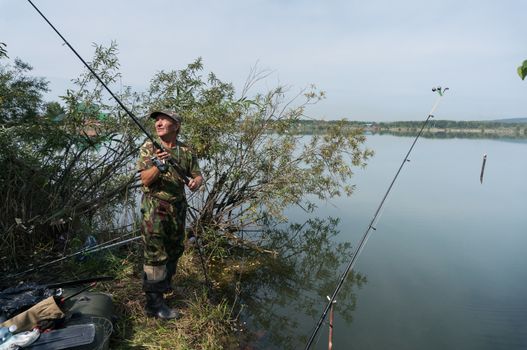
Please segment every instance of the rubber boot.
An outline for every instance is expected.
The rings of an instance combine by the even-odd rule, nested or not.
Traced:
[[[180,317],[179,313],[175,310],[168,307],[164,298],[163,294],[159,292],[145,292],[146,298],[145,312],[148,317],[154,317],[165,320],[176,319]]]
[[[179,313],[175,310],[168,307],[164,298],[163,293],[168,291],[169,287],[166,278],[162,280],[158,281],[151,281],[147,280],[146,274],[143,274],[143,289],[146,297],[145,312],[148,317],[156,317],[162,319],[174,319],[179,317]]]

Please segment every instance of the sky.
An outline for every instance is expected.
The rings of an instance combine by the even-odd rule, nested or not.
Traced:
[[[312,84],[327,94],[326,99],[307,109],[306,114],[309,118],[330,120],[341,119],[372,121],[425,120],[437,97],[431,90],[435,86],[450,87],[434,114],[437,119],[462,120],[490,120],[504,118],[527,117],[527,82],[519,78],[515,70],[527,57],[527,27],[524,16],[527,11],[527,0],[398,0],[325,0],[231,0],[215,1],[139,0],[83,1],[61,0],[32,0],[84,59],[90,60],[93,54],[93,43],[108,45],[113,41],[118,42],[123,85],[131,86],[135,91],[145,91],[155,73],[161,70],[181,69],[199,57],[203,59],[205,70],[214,72],[221,80],[232,83],[240,92],[253,66],[272,73],[254,87],[252,93],[262,92],[283,84],[293,96]],[[18,57],[32,65],[34,75],[44,77],[49,81],[51,90],[45,99],[57,101],[83,69],[82,64],[29,4],[26,0],[0,0],[0,41],[5,43],[11,59]]]

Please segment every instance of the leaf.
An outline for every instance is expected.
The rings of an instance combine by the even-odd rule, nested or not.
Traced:
[[[523,81],[527,75],[527,60],[525,60],[522,65],[517,68],[518,75],[520,76]]]
[[[58,123],[63,121],[66,115],[64,114],[66,113],[62,113],[60,114],[59,114],[55,116],[51,119],[52,121],[53,122]]]
[[[98,116],[97,114],[97,119],[100,121],[106,121],[108,119],[108,115],[107,113],[99,112]]]

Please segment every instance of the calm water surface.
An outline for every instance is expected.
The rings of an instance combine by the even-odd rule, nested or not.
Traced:
[[[352,312],[339,310],[339,305],[351,304],[350,300],[337,300],[334,327],[334,349],[527,349],[527,142],[495,140],[449,139],[420,139],[386,202],[378,223],[354,269],[368,279],[361,288],[350,286],[357,300]],[[350,241],[354,246],[364,232],[414,138],[388,136],[369,136],[367,145],[377,153],[366,169],[357,171],[353,181],[358,187],[351,198],[338,199],[330,204],[321,203],[316,215],[320,217],[331,216],[340,218],[338,241]],[[287,342],[277,343],[272,334],[267,334],[256,344],[256,348],[302,348],[326,303],[321,299],[318,315],[309,315],[280,304],[275,311],[293,324]],[[327,325],[324,325],[314,349],[327,349]],[[305,213],[293,209],[289,214],[291,221],[303,222],[306,218]],[[483,185],[479,180],[483,153],[488,155]],[[297,295],[310,294],[308,290],[299,291]]]

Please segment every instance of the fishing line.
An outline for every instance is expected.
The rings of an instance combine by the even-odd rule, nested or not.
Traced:
[[[242,333],[247,322],[242,322],[240,318],[244,309],[246,305],[243,304],[243,300],[241,296],[242,288],[242,276],[244,272],[246,265],[246,258],[245,249],[242,242],[239,246],[242,250],[241,262],[239,266],[239,271],[238,278],[235,284],[235,297],[230,310],[230,315],[232,315],[238,301],[240,305],[237,315],[234,319],[238,322],[238,337],[240,344],[242,340]],[[240,227],[241,239],[243,243],[244,237],[244,230],[243,226],[240,221]]]
[[[245,306],[241,297],[242,287],[242,276],[245,270],[247,261],[246,260],[246,248],[242,245],[244,245],[244,238],[245,228],[241,217],[239,220],[239,231],[241,234],[241,243],[239,244],[239,248],[242,249],[241,263],[239,266],[240,270],[239,272],[238,279],[235,285],[235,299],[233,305],[231,309],[231,314],[238,300],[240,301],[240,308],[238,314],[236,318],[239,322],[239,317],[243,311]],[[239,210],[243,213],[243,204]],[[241,337],[241,332],[240,335]]]
[[[431,90],[438,93],[438,97],[426,119],[422,124],[421,128],[408,151],[389,186],[380,203],[371,221],[361,239],[346,268],[339,281],[320,318],[305,347],[305,350],[308,350],[312,345],[315,338],[323,323],[332,304],[335,300],[347,276],[352,269],[358,257],[364,248],[370,235],[371,229],[376,230],[374,225],[389,194],[403,167],[409,160],[409,156],[419,138],[430,119],[434,117],[433,114],[437,108],[441,99],[448,88],[442,89],[440,86]]]

